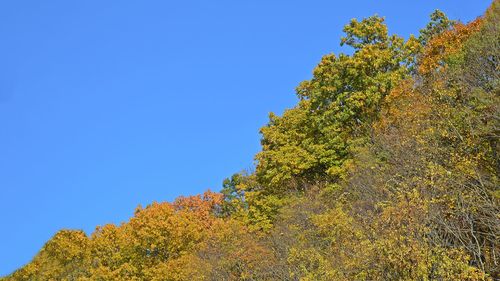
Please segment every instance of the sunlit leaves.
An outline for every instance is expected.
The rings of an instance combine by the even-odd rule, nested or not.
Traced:
[[[139,207],[132,218],[123,224],[99,226],[89,238],[83,231],[60,230],[30,263],[6,280],[287,280],[491,280],[500,278],[500,224],[499,157],[500,153],[499,36],[500,1],[494,1],[484,17],[467,24],[456,23],[437,10],[431,16],[431,21],[417,38],[412,36],[407,40],[389,34],[383,18],[375,16],[359,21],[355,19],[345,26],[341,44],[352,48],[352,54],[325,55],[314,70],[312,79],[302,82],[297,88],[298,104],[281,115],[270,114],[269,123],[262,128],[262,151],[257,154],[256,173],[238,173],[224,181],[221,193],[207,192],[198,196],[180,197],[171,203],[154,203],[144,208]]]

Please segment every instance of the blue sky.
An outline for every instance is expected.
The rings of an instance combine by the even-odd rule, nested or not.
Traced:
[[[468,21],[481,14],[491,2],[482,0],[468,1],[330,1],[200,1],[0,1],[0,220],[0,275],[7,274],[28,262],[50,237],[61,228],[83,229],[90,233],[96,225],[125,221],[131,216],[136,206],[202,192],[207,189],[219,190],[223,179],[240,170],[252,168],[254,155],[259,149],[259,128],[266,123],[269,112],[281,112],[295,103],[294,87],[301,81],[310,78],[312,69],[324,54],[342,51],[338,44],[343,25],[353,18],[360,18],[375,14],[386,16],[390,31],[406,37],[425,26],[429,14],[437,7],[453,18]]]

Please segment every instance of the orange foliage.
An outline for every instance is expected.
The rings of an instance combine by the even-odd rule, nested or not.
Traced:
[[[419,63],[419,72],[424,75],[441,68],[445,66],[444,59],[449,56],[455,54],[461,50],[464,42],[473,34],[480,30],[483,21],[482,17],[477,19],[467,24],[458,23],[454,25],[454,27],[431,39],[425,47]]]

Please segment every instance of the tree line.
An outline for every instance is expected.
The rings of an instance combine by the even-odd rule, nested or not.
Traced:
[[[500,1],[494,0],[484,15],[468,23],[451,20],[438,10],[431,14],[430,21],[418,34],[407,39],[389,33],[383,17],[374,16],[360,20],[353,19],[344,27],[340,44],[350,49],[350,54],[326,54],[314,69],[312,79],[303,82],[296,88],[297,104],[280,116],[270,113],[268,124],[261,128],[262,149],[256,156],[256,170],[236,173],[223,182],[222,190],[137,208],[133,217],[123,224],[99,226],[89,237],[83,231],[62,230],[49,240],[31,262],[3,280],[279,280],[500,280],[500,190],[499,186],[500,88]]]

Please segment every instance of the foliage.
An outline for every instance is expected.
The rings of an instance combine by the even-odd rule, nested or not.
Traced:
[[[89,237],[82,231],[61,230],[51,239],[31,262],[3,280],[350,280],[500,280],[500,158],[499,74],[500,51],[500,1],[494,1],[483,17],[466,24],[450,20],[440,11],[433,12],[430,23],[417,36],[405,40],[389,33],[382,17],[374,16],[360,21],[353,19],[345,28],[341,44],[352,48],[352,54],[326,55],[314,70],[312,79],[302,82],[297,89],[298,104],[280,116],[271,113],[269,123],[262,128],[262,151],[256,155],[257,167],[254,173],[238,173],[225,180],[221,193],[206,192],[202,195],[179,198],[172,203],[154,203],[138,210],[127,223],[99,227]]]
[[[331,180],[343,178],[353,154],[352,150],[362,133],[363,129],[369,126],[376,118],[384,98],[398,82],[409,74],[409,68],[413,62],[418,43],[413,36],[406,42],[401,38],[394,35],[389,36],[383,18],[374,16],[361,21],[353,20],[344,29],[346,36],[342,38],[341,44],[352,47],[355,52],[351,55],[341,54],[337,56],[333,54],[325,56],[314,70],[312,79],[301,83],[296,91],[300,101],[296,107],[285,112],[281,118],[271,113],[269,124],[261,129],[262,135],[262,151],[255,156],[258,161],[256,174],[260,183],[267,193],[281,194],[291,189],[302,190],[308,186]]]

